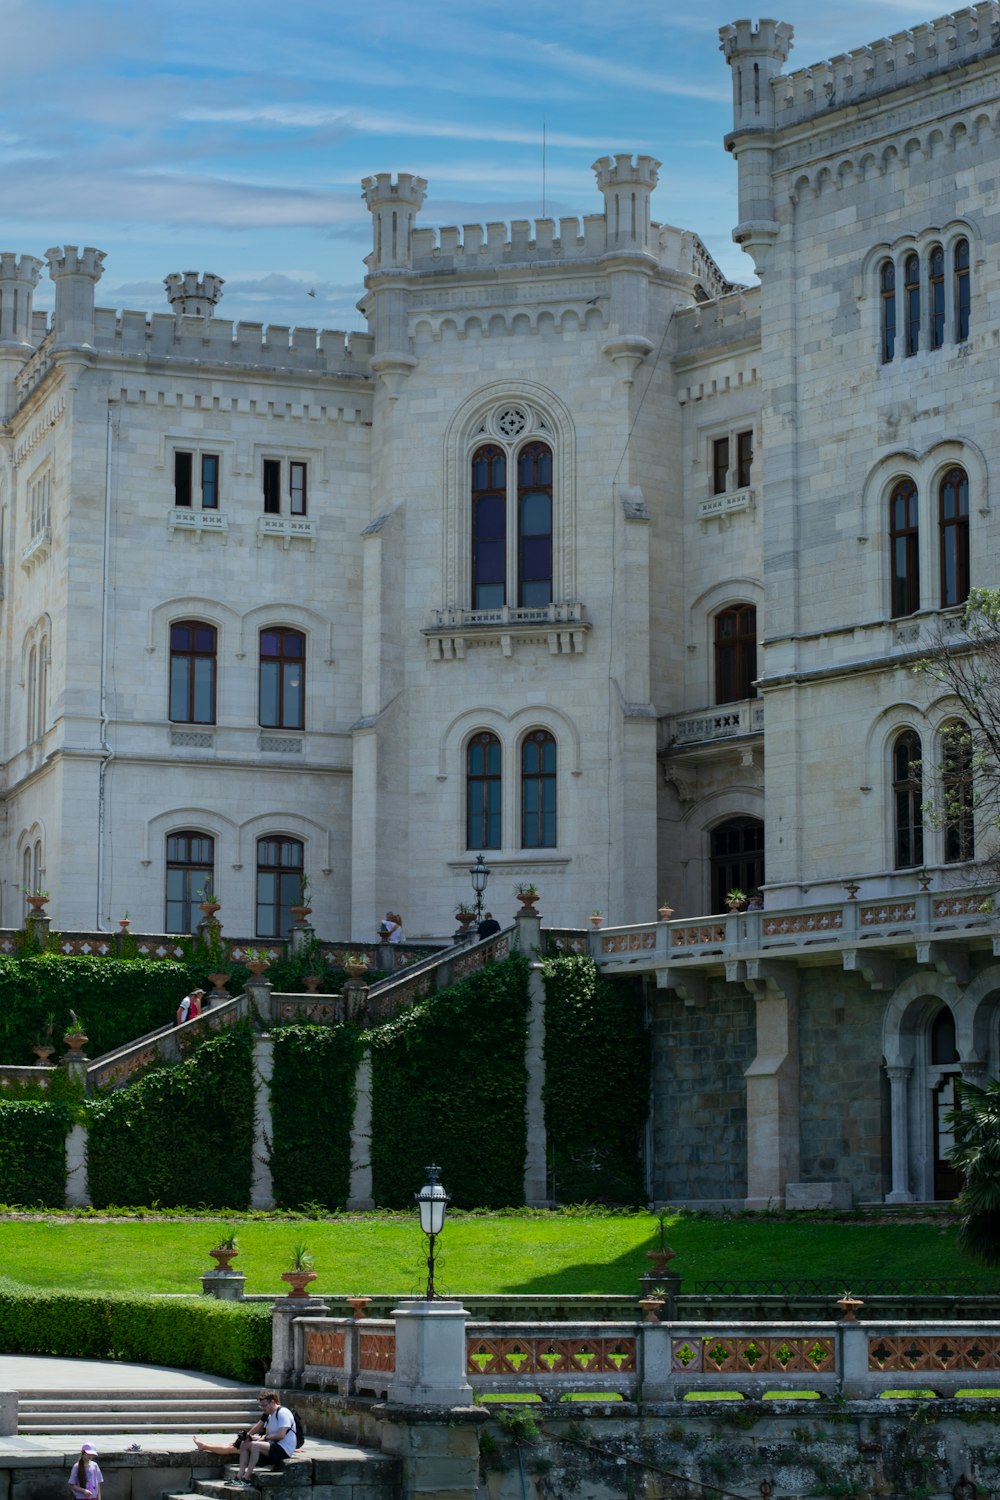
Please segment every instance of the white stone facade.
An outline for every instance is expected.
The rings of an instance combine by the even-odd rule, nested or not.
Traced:
[[[166,926],[166,838],[182,829],[208,836],[227,932],[255,932],[258,839],[299,840],[319,931],[367,938],[387,907],[402,913],[408,936],[447,934],[481,842],[467,832],[467,755],[475,735],[496,736],[501,790],[486,903],[506,922],[516,879],[537,881],[547,923],[581,926],[595,908],[617,923],[649,919],[661,898],[685,916],[718,909],[721,827],[760,823],[767,905],[809,905],[853,879],[875,896],[913,885],[896,849],[891,753],[902,728],[916,729],[929,762],[950,709],[910,667],[941,615],[937,490],[953,466],[968,474],[971,583],[995,581],[1000,543],[989,497],[997,453],[994,365],[1000,301],[995,253],[1000,7],[991,2],[810,69],[784,74],[791,28],[738,21],[722,35],[734,79],[734,151],[740,167],[740,241],[762,273],[759,289],[727,285],[695,234],[652,221],[658,162],[619,154],[594,164],[604,212],[576,218],[434,230],[419,225],[424,182],[381,174],[363,184],[374,227],[363,306],[369,332],[349,335],[231,323],[218,315],[219,277],[168,276],[169,311],[152,315],[94,308],[103,254],[67,246],[46,255],[58,296],[52,322],[30,309],[41,260],[0,255],[0,466],[4,809],[0,925],[20,921],[22,883],[49,887],[58,927],[109,926],[127,908],[137,930]],[[552,452],[551,602],[521,604],[516,458],[531,441]],[[487,444],[507,456],[504,600],[476,606],[471,457]],[[213,722],[171,719],[171,624],[198,621],[216,630]],[[261,630],[295,632],[305,643],[303,722],[262,726],[258,694]],[[893,615],[887,497],[903,474],[917,485],[920,579],[917,608]],[[900,330],[908,257],[921,266],[924,338],[915,353],[882,360],[882,266],[894,262]],[[541,730],[555,743],[555,826],[526,848],[521,758],[526,736]],[[756,609],[756,694],[720,692],[719,615]],[[968,334],[956,338],[957,280],[947,272],[942,345],[930,349],[929,255],[940,244],[949,267],[962,241],[970,248]],[[926,828],[922,865],[953,887],[942,831]],[[176,453],[191,454],[192,504],[176,505]],[[204,457],[216,461],[215,505],[199,489]],[[293,467],[309,484],[293,508]]]

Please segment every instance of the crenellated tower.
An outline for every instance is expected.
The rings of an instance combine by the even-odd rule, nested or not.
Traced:
[[[773,80],[779,76],[792,46],[793,28],[787,23],[762,18],[755,28],[750,20],[739,20],[720,29],[720,46],[731,68],[733,85],[733,132],[727,137],[726,146],[737,157],[739,176],[739,222],[733,231],[733,240],[751,254],[760,273],[768,250],[777,234],[771,175],[771,136],[777,120]]]
[[[640,155],[633,159],[630,153],[619,153],[612,157],[604,157],[592,164],[598,186],[605,199],[606,241],[608,249],[633,249],[647,252],[650,248],[650,197],[657,184],[660,162],[651,156]]]
[[[647,335],[649,277],[658,264],[651,250],[650,196],[658,181],[659,160],[639,154],[634,161],[630,153],[621,153],[598,159],[592,167],[605,202],[606,251],[602,259],[607,271],[610,291],[609,324],[612,336],[602,350],[620,371],[624,385],[631,385],[637,369],[654,347]]]
[[[199,278],[197,271],[186,271],[182,273],[172,273],[164,279],[167,299],[175,315],[212,316],[222,294],[224,279],[209,272]]]
[[[410,350],[407,329],[408,292],[398,279],[412,268],[412,236],[417,214],[424,200],[427,187],[426,180],[408,173],[400,173],[394,181],[390,173],[381,173],[363,180],[362,186],[366,202],[373,219],[373,251],[365,260],[369,271],[367,284],[374,294],[372,302],[372,332],[374,336],[374,356],[370,364],[391,401],[398,398],[404,380],[417,363]]]
[[[89,246],[80,251],[76,245],[50,248],[46,253],[50,276],[55,284],[55,311],[53,317],[53,330],[55,334],[55,348],[92,345],[94,336],[95,287],[103,272],[104,252]]]
[[[33,292],[38,283],[43,262],[29,254],[18,258],[14,253],[0,253],[0,422],[8,420],[16,403],[14,385],[18,373],[33,351],[32,336],[32,308]]]

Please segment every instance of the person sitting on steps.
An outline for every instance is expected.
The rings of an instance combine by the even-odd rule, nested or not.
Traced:
[[[240,1447],[239,1456],[238,1481],[247,1484],[251,1483],[254,1469],[260,1457],[264,1455],[272,1468],[280,1468],[287,1458],[294,1455],[296,1450],[296,1438],[293,1415],[288,1408],[281,1405],[278,1393],[272,1390],[262,1390],[259,1396],[264,1430],[261,1436],[247,1435]]]

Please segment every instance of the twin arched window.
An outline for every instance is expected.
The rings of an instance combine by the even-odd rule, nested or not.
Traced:
[[[30,745],[45,733],[47,718],[47,673],[49,649],[47,636],[43,635],[37,644],[32,644],[28,652],[26,690],[26,743]]]
[[[905,356],[915,355],[923,344],[931,350],[942,348],[951,329],[951,342],[964,342],[969,335],[971,285],[969,241],[963,238],[956,241],[947,255],[942,244],[933,244],[923,257],[913,250],[905,256],[902,266],[902,306],[897,308],[899,272],[893,260],[884,260],[879,267],[879,287],[881,303],[881,355],[883,364],[891,362],[897,351],[898,333],[902,333],[902,351]],[[949,260],[951,275],[947,274]]]
[[[959,466],[951,466],[939,480],[937,490],[937,516],[940,608],[963,604],[968,597],[970,585],[969,552],[969,486],[967,472]],[[912,478],[905,476],[895,482],[889,496],[889,522],[891,615],[896,618],[913,613],[921,607],[919,529],[920,523],[918,490]]]
[[[940,737],[940,763],[941,825],[943,832],[943,858],[945,863],[960,863],[972,859],[975,853],[973,751],[969,728],[962,720],[952,720],[943,726]],[[895,867],[901,869],[921,866],[924,862],[924,770],[920,737],[914,729],[908,727],[897,735],[892,746],[892,782]]]
[[[552,848],[557,842],[557,748],[555,739],[548,730],[536,729],[523,736],[519,748],[520,816],[520,848]],[[466,749],[466,846],[470,849],[500,849],[503,841],[502,815],[503,753],[500,738],[490,731],[480,731],[471,738]]]
[[[475,450],[471,462],[472,607],[476,610],[496,609],[512,603],[519,607],[540,607],[552,603],[553,551],[553,475],[552,452],[547,443],[531,440],[512,453],[498,443],[487,443]]]
[[[199,620],[182,620],[170,626],[169,717],[173,723],[212,724],[217,723],[216,710],[218,632],[215,626]],[[258,723],[266,728],[304,729],[306,638],[302,632],[284,627],[268,627],[259,633]]]
[[[304,866],[304,846],[301,840],[283,835],[269,835],[257,841],[255,904],[256,936],[270,938],[287,937],[293,924],[291,908],[300,901]],[[172,933],[193,933],[198,925],[198,903],[214,891],[215,841],[211,835],[197,829],[185,829],[169,835],[166,842],[166,931]]]

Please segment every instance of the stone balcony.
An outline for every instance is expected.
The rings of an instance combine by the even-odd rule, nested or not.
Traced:
[[[665,721],[666,739],[671,752],[689,748],[709,746],[716,743],[747,738],[764,733],[764,705],[762,700],[753,698],[673,716]]]

